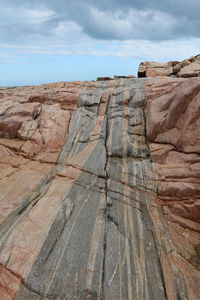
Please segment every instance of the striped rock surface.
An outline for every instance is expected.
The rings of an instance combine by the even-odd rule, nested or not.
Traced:
[[[93,300],[97,299],[102,300],[200,300],[200,133],[200,79],[137,79],[131,78],[108,81],[60,83],[31,87],[0,89],[0,285],[0,300]]]

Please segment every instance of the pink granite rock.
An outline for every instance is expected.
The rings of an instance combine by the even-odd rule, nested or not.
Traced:
[[[153,300],[157,299],[166,300],[198,300],[200,293],[199,251],[200,247],[200,137],[199,133],[200,121],[200,78],[167,78],[179,62],[171,62],[167,64],[152,63],[141,66],[141,73],[146,72],[148,76],[165,76],[165,78],[149,79],[139,79],[131,77],[116,77],[112,80],[91,82],[63,82],[38,86],[0,89],[0,300],[62,300],[66,299],[75,300],[114,300],[130,299]],[[180,67],[199,63],[197,57],[184,62]]]
[[[191,287],[191,293],[188,299],[197,299],[200,292],[196,284],[199,280],[199,260],[200,238],[199,232],[200,228],[200,139],[199,131],[200,123],[200,78],[191,78],[189,79],[175,79],[171,80],[165,79],[147,82],[145,88],[147,98],[145,112],[146,116],[147,136],[157,183],[157,196],[153,200],[161,206],[166,217],[171,239],[175,247],[174,258],[177,264],[180,265],[182,274],[190,281]]]
[[[200,75],[200,55],[196,55],[198,56],[188,58],[181,62],[175,61],[171,61],[167,63],[155,62],[144,62],[140,63],[138,71],[138,77],[170,77],[186,77],[184,78],[193,77],[199,77]]]

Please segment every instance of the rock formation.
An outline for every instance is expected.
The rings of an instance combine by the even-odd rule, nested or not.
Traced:
[[[117,78],[113,80],[90,82],[63,82],[32,87],[0,89],[0,216],[1,220],[0,235],[0,300],[6,300],[153,300],[200,300],[200,235],[200,133],[200,78],[165,78],[157,79]]]
[[[200,55],[196,55],[198,56],[193,56],[181,62],[175,61],[171,61],[167,63],[155,62],[143,62],[139,65],[138,76],[139,77],[156,77],[167,76],[176,78],[176,77],[180,78],[181,77],[185,78],[192,77],[199,77],[200,75]]]

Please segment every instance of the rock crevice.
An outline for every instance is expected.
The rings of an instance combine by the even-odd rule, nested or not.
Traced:
[[[199,105],[200,78],[121,78],[116,77],[114,80],[49,84],[36,87],[1,89],[0,108],[0,254],[0,294],[3,300],[62,300],[66,299],[75,300],[156,300],[199,299],[200,292],[198,283],[200,279],[199,268],[200,230],[199,219],[200,173]]]

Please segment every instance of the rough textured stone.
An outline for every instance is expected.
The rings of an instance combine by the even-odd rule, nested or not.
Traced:
[[[173,74],[173,72],[172,63],[168,63],[150,62],[144,62],[139,65],[138,76],[141,77],[151,77],[168,76]]]
[[[200,64],[198,63],[192,63],[187,66],[185,66],[178,72],[177,76],[180,77],[196,77],[200,76]]]
[[[0,300],[7,300],[97,300],[136,300],[184,300],[198,300],[200,296],[200,274],[199,270],[200,228],[199,216],[200,212],[200,138],[198,129],[200,124],[200,78],[153,79],[118,78],[109,81],[60,83],[31,87],[24,87],[9,89],[0,89],[0,275]]]
[[[199,133],[200,121],[200,79],[192,79],[177,79],[171,80],[165,79],[157,81],[147,82],[145,86],[146,95],[147,99],[146,104],[146,114],[147,138],[151,153],[152,160],[157,183],[156,202],[161,206],[166,219],[173,247],[171,254],[167,254],[168,258],[175,261],[174,265],[179,266],[181,274],[185,277],[186,284],[188,287],[189,295],[182,299],[198,299],[200,294],[199,284],[200,280],[200,237],[199,233],[200,225],[200,137]]]
[[[144,62],[140,63],[138,71],[138,77],[169,77],[167,76],[174,77],[199,77],[200,75],[200,55],[196,55],[198,56],[188,58],[181,62],[175,61],[171,61],[167,63],[153,62]]]

